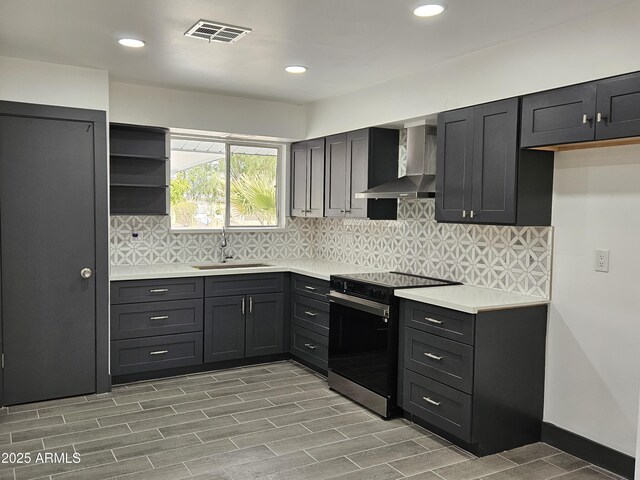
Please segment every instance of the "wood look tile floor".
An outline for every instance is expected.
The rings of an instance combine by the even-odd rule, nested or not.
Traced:
[[[125,480],[238,480],[251,479],[274,480],[392,480],[402,478],[418,480],[547,480],[611,480],[619,477],[547,445],[540,443],[478,459],[441,438],[402,419],[385,421],[344,397],[330,391],[324,378],[293,362],[274,363],[138,383],[115,387],[112,393],[64,399],[5,408],[0,415],[0,479],[100,480],[114,478]],[[34,463],[40,452],[61,455],[79,455],[80,463]],[[30,453],[33,463],[26,465],[5,463],[21,453]]]

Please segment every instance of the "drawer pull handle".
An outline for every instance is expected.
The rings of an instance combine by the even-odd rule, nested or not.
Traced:
[[[424,355],[434,360],[440,361],[444,358],[442,356],[438,356],[432,353],[428,352],[427,351]]]
[[[306,345],[305,343],[305,347],[306,347],[311,350],[315,350],[317,347],[315,345],[307,343]]]
[[[435,406],[440,406],[442,402],[438,402],[434,400],[429,397],[423,397],[423,401],[424,400],[429,403]]]
[[[157,350],[159,351],[154,351],[150,352],[150,355],[163,355],[169,352],[167,351],[169,350]]]
[[[313,312],[309,311],[305,311],[304,313],[309,316],[313,317],[317,316],[317,314]]]
[[[437,320],[433,318],[427,317],[425,317],[425,320],[431,323],[435,324],[440,325],[444,323],[443,321]]]
[[[149,293],[153,294],[158,293],[168,293],[169,291],[169,289],[167,288],[161,288],[157,289],[151,289],[150,288]]]
[[[307,284],[304,288],[308,290],[315,291],[316,289],[317,288],[308,285]]]
[[[149,318],[149,319],[153,321],[158,320],[164,320],[169,319],[169,317],[168,315],[165,315],[161,316],[153,316]]]

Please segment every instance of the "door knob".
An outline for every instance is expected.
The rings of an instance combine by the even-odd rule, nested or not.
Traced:
[[[89,279],[92,275],[93,271],[89,268],[83,268],[80,273],[81,277],[85,279]]]

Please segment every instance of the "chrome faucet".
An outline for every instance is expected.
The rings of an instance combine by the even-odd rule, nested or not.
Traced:
[[[220,244],[221,252],[221,263],[227,263],[228,258],[229,259],[233,259],[233,255],[226,255],[225,253],[225,249],[228,245],[226,235],[225,228],[223,225],[222,230],[222,240]]]

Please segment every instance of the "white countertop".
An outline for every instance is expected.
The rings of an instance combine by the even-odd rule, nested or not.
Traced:
[[[473,314],[486,311],[550,304],[548,299],[491,289],[466,285],[447,286],[423,288],[401,289],[395,291],[396,296],[402,298]]]
[[[317,259],[280,259],[278,260],[269,260],[241,261],[229,262],[229,265],[233,265],[263,263],[269,266],[264,267],[230,268],[207,270],[199,270],[192,265],[182,264],[160,264],[129,266],[110,266],[110,281],[168,278],[244,274],[279,272],[291,272],[329,281],[330,275],[381,271],[377,269],[357,266]]]

